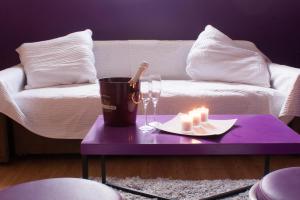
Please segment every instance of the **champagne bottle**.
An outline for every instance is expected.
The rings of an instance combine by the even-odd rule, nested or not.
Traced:
[[[149,63],[145,61],[143,61],[140,65],[138,69],[135,74],[128,82],[130,85],[131,86],[134,88],[136,83],[137,83],[139,79],[145,70],[149,67]]]

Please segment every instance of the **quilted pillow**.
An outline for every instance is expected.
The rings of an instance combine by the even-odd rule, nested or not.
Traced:
[[[29,89],[68,84],[86,83],[88,82],[95,83],[97,79],[95,65],[95,60],[93,52],[93,43],[91,30],[84,30],[86,31],[76,32],[59,38],[33,43],[25,43],[15,50],[19,53],[20,59],[25,71],[27,82],[25,89]]]
[[[270,76],[268,68],[268,58],[261,53],[253,43],[246,41],[241,41],[233,40],[215,28],[210,25],[208,25],[198,38],[193,45],[187,57],[187,63],[186,72],[193,80],[206,81],[234,82],[255,85],[265,87],[270,87]]]

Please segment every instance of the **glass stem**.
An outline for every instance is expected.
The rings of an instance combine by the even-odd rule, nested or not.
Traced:
[[[147,110],[148,104],[146,104],[148,103],[144,104],[144,109],[145,121],[145,125],[148,125],[148,121],[147,117],[148,119],[147,114]]]
[[[155,103],[153,104],[154,110],[154,122],[156,122],[156,113],[157,103]]]

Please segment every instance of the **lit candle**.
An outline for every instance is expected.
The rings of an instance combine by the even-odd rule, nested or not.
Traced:
[[[200,114],[199,109],[195,109],[189,112],[189,117],[190,115],[193,121],[193,126],[199,126],[201,121],[201,112]]]
[[[209,109],[205,107],[201,107],[199,110],[201,117],[201,122],[207,122],[208,121]]]
[[[190,116],[187,114],[183,114],[181,117],[181,126],[183,131],[191,131],[192,129],[193,120],[192,120],[191,116]]]

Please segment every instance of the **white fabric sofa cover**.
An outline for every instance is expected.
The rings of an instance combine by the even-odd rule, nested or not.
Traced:
[[[163,77],[161,98],[158,107],[159,114],[175,114],[182,111],[186,111],[200,105],[208,106],[212,114],[271,114],[279,117],[300,116],[300,69],[271,63],[269,67],[272,81],[272,88],[267,88],[251,85],[216,82],[198,82],[190,80],[185,71],[187,55],[194,41],[95,41],[94,48],[98,78],[122,76],[131,76],[136,70],[139,63],[143,60],[147,60],[151,65],[148,73],[160,73]],[[0,111],[33,132],[44,137],[70,139],[80,139],[84,137],[96,118],[102,111],[98,84],[88,84],[68,85],[28,90],[24,90],[25,76],[22,66],[18,65],[13,67],[0,71]]]

